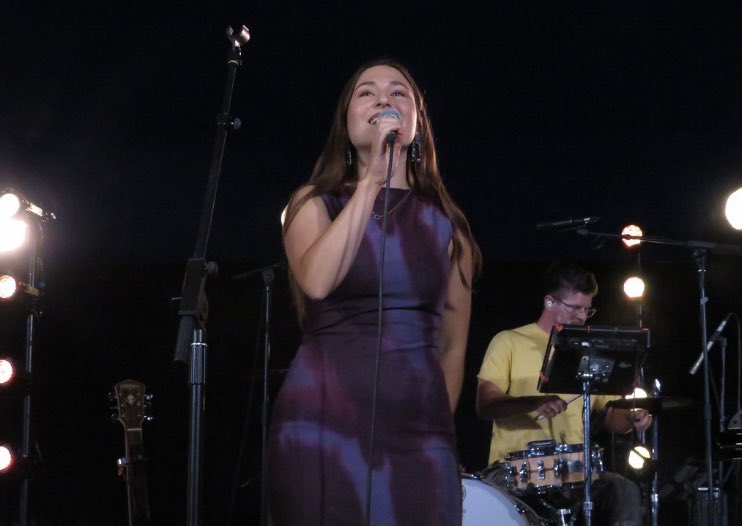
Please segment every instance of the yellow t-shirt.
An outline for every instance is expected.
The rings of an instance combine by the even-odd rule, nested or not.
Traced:
[[[549,336],[535,322],[515,329],[502,331],[494,337],[488,346],[478,378],[490,382],[512,397],[542,395],[537,388],[539,375],[548,343]],[[525,450],[529,441],[553,439],[558,443],[581,444],[584,439],[582,417],[582,400],[578,399],[568,405],[567,410],[551,419],[537,419],[538,413],[535,411],[497,420],[493,423],[489,457],[489,463],[504,459],[507,453]],[[593,412],[602,410],[607,402],[618,397],[613,396],[591,395],[591,408]],[[566,400],[572,398],[574,394],[562,394],[561,397]]]

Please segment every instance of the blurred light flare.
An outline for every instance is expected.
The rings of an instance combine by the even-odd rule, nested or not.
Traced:
[[[648,394],[646,390],[640,387],[635,387],[634,391],[631,393],[625,396],[626,399],[636,399],[647,398]]]
[[[728,196],[725,206],[725,216],[732,227],[737,230],[742,230],[742,188],[739,188]]]

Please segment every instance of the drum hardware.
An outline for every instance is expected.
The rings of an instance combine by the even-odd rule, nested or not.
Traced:
[[[543,507],[547,509],[549,513],[559,526],[569,526],[573,524],[575,519],[572,515],[572,509],[568,507],[567,508],[556,506],[548,502],[548,500],[542,498],[538,501]]]

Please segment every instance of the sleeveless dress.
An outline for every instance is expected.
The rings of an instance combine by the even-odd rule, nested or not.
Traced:
[[[453,234],[452,223],[438,207],[403,189],[391,189],[386,237],[382,334],[372,469],[371,526],[460,525],[462,501],[453,418],[438,357],[441,322],[449,272],[453,269],[447,250]],[[365,522],[375,360],[377,345],[379,258],[382,221],[370,216],[358,253],[345,280],[322,301],[307,300],[303,340],[274,404],[268,452],[268,478],[271,518],[274,525],[364,526]],[[336,218],[353,192],[347,188],[334,195],[321,196],[331,219]],[[383,213],[384,188],[377,195],[374,212]]]

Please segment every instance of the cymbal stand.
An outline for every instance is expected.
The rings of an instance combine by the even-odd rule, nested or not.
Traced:
[[[652,526],[658,526],[659,504],[659,475],[658,471],[659,447],[659,414],[653,415],[652,428],[652,458],[654,471],[652,477],[650,494],[651,512],[651,522]],[[655,380],[652,392],[652,396],[659,396],[661,387],[659,381]]]
[[[590,431],[591,427],[590,421],[591,417],[591,383],[593,380],[593,374],[589,371],[578,373],[582,381],[583,397],[583,415],[584,437],[583,447],[584,469],[585,484],[583,508],[584,522],[584,526],[591,526],[592,508],[592,492],[591,488],[592,478],[592,455]]]

